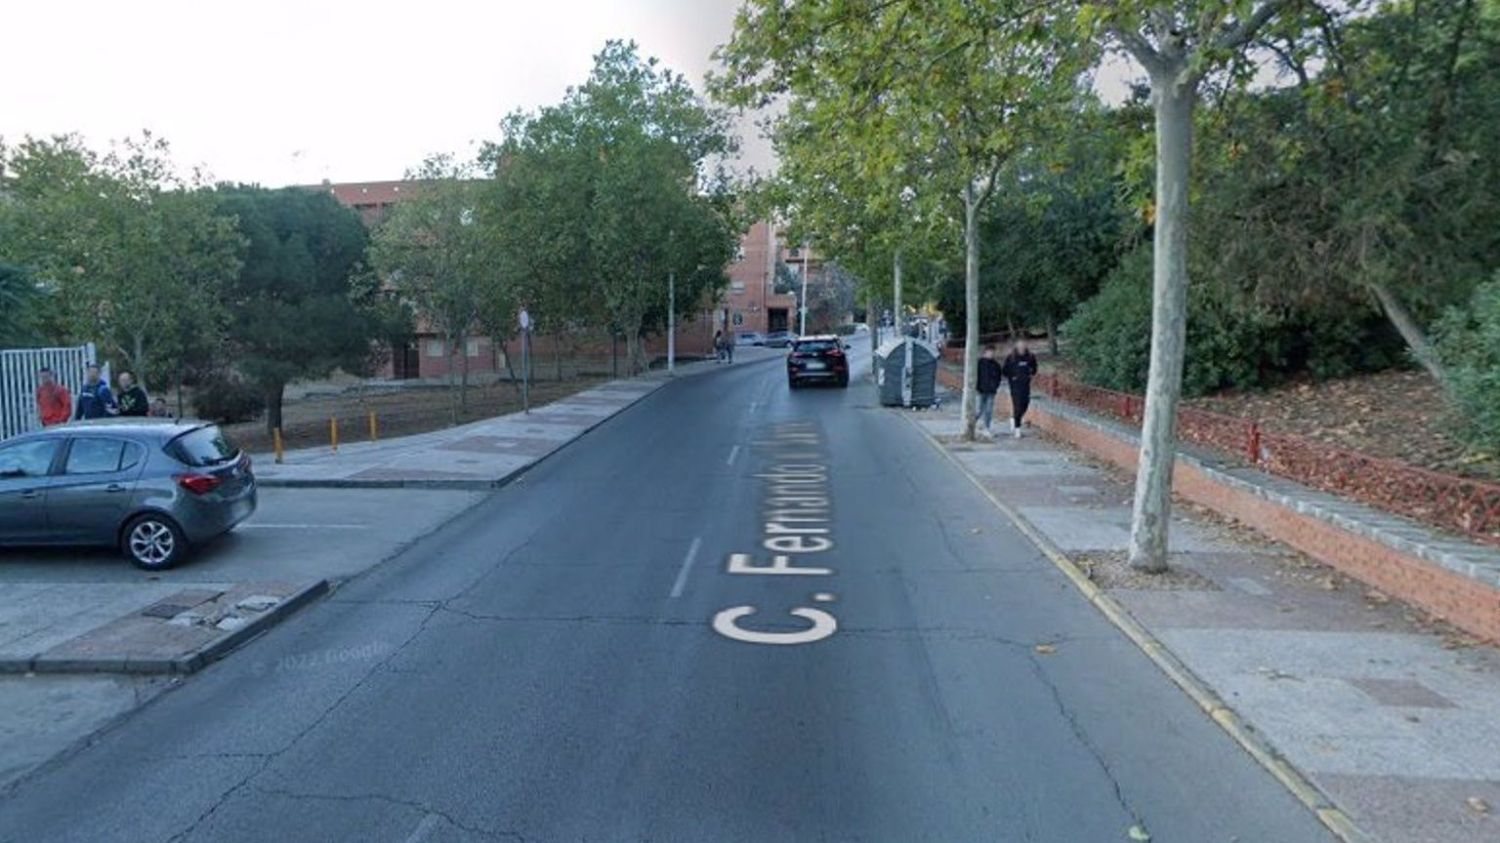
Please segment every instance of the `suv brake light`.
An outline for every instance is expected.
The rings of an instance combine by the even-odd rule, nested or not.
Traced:
[[[197,495],[204,495],[214,490],[221,484],[221,480],[215,476],[203,474],[182,474],[175,478],[179,486],[191,493]]]

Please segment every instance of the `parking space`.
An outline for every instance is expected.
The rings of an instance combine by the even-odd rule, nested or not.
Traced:
[[[310,489],[262,488],[257,513],[231,533],[201,547],[176,569],[151,574],[132,567],[117,551],[109,549],[0,549],[0,585],[23,583],[129,583],[158,582],[187,584],[262,581],[345,580],[393,554],[397,549],[436,528],[482,498],[484,493],[465,491],[381,489]]]

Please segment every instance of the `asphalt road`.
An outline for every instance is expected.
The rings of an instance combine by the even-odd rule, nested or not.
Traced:
[[[0,840],[405,841],[1121,841],[1139,824],[1159,841],[1329,841],[1313,817],[1239,749],[1069,586],[1061,575],[901,419],[874,406],[871,388],[788,390],[775,362],[690,377],[663,389],[314,608],[119,723],[88,747],[43,768],[0,797]]]

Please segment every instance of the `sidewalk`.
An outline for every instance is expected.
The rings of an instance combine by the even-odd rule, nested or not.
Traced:
[[[192,673],[327,590],[326,579],[302,583],[195,584],[186,588],[180,583],[11,583],[0,596],[0,673]]]
[[[1268,745],[1322,792],[1298,794],[1311,803],[1324,796],[1370,838],[1398,843],[1456,843],[1500,839],[1500,739],[1500,654],[1288,548],[1198,508],[1178,503],[1171,526],[1172,572],[1164,576],[1135,575],[1125,562],[1130,520],[1131,478],[1028,430],[1026,438],[964,443],[955,400],[946,409],[909,417],[1050,550],[1066,557],[1103,595],[1095,605],[1123,608],[1122,629],[1133,624],[1171,652],[1162,660],[1186,667],[1186,686],[1207,690],[1200,704],[1217,697],[1228,709],[1213,716],[1231,732],[1240,727],[1251,750]],[[1279,758],[1262,759],[1274,770]]]
[[[525,413],[515,413],[437,431],[375,442],[355,442],[343,445],[336,451],[326,447],[287,451],[281,464],[258,459],[255,471],[261,485],[271,487],[382,487],[486,489],[499,487],[674,379],[713,371],[726,365],[709,360],[677,365],[675,377],[658,369],[636,378],[611,381]],[[736,348],[734,366],[751,364],[783,356],[777,349]]]

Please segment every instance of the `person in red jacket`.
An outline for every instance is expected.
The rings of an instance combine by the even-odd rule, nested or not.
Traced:
[[[57,382],[53,370],[45,367],[38,371],[38,385],[36,391],[36,399],[40,420],[43,426],[50,426],[68,422],[72,414],[72,397],[67,387]]]

